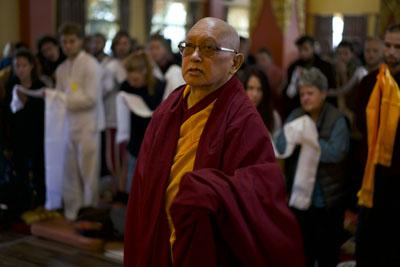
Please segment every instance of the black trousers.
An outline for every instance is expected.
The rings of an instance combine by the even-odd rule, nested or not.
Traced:
[[[344,231],[343,232],[344,208],[333,208],[329,209],[325,208],[318,208],[312,207],[305,211],[293,209],[293,211],[297,218],[300,225],[303,237],[304,248],[306,263],[306,267],[314,267],[317,262],[319,267],[334,267],[338,264],[340,252],[340,248],[343,241]]]
[[[357,267],[375,267],[386,266],[395,267],[400,266],[400,221],[399,217],[400,211],[400,198],[399,194],[400,184],[400,177],[391,177],[379,175],[378,169],[375,181],[374,204],[372,208],[361,208],[359,213],[357,230],[356,235],[356,255]]]

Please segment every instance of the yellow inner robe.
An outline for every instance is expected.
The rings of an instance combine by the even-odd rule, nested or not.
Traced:
[[[172,253],[172,247],[176,238],[175,233],[175,229],[170,214],[170,208],[173,201],[179,190],[180,181],[184,174],[193,170],[198,145],[202,132],[215,103],[215,100],[205,108],[194,114],[183,123],[180,128],[180,135],[178,141],[176,153],[173,162],[170,173],[169,184],[166,191],[166,211],[171,233],[170,239],[171,251]],[[198,94],[190,94],[188,98],[188,108],[190,109],[210,92],[205,91]],[[186,86],[184,93],[185,98],[190,92],[190,87]]]

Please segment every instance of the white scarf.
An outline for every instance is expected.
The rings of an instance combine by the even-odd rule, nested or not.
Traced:
[[[65,94],[64,94],[52,89],[46,89],[45,92],[45,159],[46,165],[45,169],[46,173],[46,197],[45,208],[50,210],[57,209],[62,207],[62,188],[64,169],[65,141],[65,112],[66,114]]]
[[[12,97],[12,101],[10,105],[12,112],[14,113],[24,108],[24,103],[18,98],[17,90],[31,97],[45,97],[45,124],[44,143],[45,159],[46,195],[45,208],[50,210],[57,209],[62,207],[62,183],[63,175],[65,140],[64,124],[66,108],[65,99],[65,94],[64,94],[52,89],[29,90],[22,87],[22,86],[17,85],[13,87]]]
[[[130,112],[134,113],[138,116],[145,118],[150,118],[153,112],[146,104],[141,97],[134,94],[130,94],[125,92],[119,92],[116,98],[117,120],[117,124],[116,143],[119,144],[128,141],[130,137]]]
[[[289,201],[289,205],[298,209],[304,210],[308,209],[311,204],[311,200],[314,189],[316,178],[320,155],[320,148],[318,140],[318,132],[315,124],[308,115],[304,115],[288,123],[284,126],[283,130],[287,143],[285,153],[279,154],[275,149],[276,157],[279,158],[287,158],[292,154],[296,146],[301,144],[301,148],[295,174],[291,195]]]

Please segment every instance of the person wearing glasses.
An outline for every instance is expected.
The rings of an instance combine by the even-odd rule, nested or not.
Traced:
[[[243,61],[243,54],[239,53],[239,36],[232,26],[217,18],[203,18],[193,26],[179,46],[182,57],[182,73],[186,84],[176,89],[154,112],[139,153],[126,216],[124,255],[124,266],[192,266],[274,266],[278,267],[305,266],[299,227],[286,202],[284,179],[276,162],[269,135],[259,114],[247,96],[241,82],[234,76]]]

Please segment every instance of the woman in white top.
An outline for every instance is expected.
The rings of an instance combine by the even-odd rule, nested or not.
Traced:
[[[181,69],[180,65],[176,61],[171,49],[169,42],[160,34],[156,33],[150,37],[149,48],[149,53],[154,63],[154,74],[157,78],[166,82],[166,85],[164,94],[163,99],[166,99],[171,92],[179,86],[185,84],[182,76]]]

